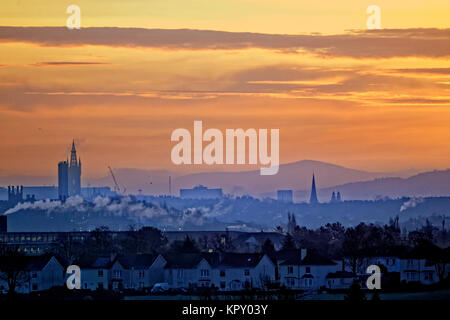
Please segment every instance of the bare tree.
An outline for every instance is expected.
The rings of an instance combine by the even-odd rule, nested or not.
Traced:
[[[0,280],[6,282],[8,289],[8,295],[14,295],[16,288],[21,286],[28,281],[28,272],[26,271],[27,265],[27,258],[24,254],[20,252],[18,246],[7,246],[5,245],[0,247]]]

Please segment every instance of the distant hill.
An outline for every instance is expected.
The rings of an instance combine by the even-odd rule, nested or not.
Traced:
[[[351,182],[371,180],[375,178],[390,176],[386,173],[379,173],[369,172],[351,169],[336,165],[323,162],[307,160],[281,165],[278,174],[271,176],[261,176],[259,170],[236,172],[214,172],[200,173],[185,175],[175,179],[175,184],[177,188],[181,188],[192,187],[199,184],[211,187],[222,187],[225,193],[258,195],[263,193],[276,191],[278,189],[292,189],[294,190],[310,188],[313,173],[315,174],[317,183],[319,187],[328,187]]]
[[[447,170],[426,172],[418,174],[408,178],[381,178],[370,181],[356,182],[339,185],[327,188],[323,188],[318,191],[318,195],[321,201],[330,201],[331,193],[335,190],[339,190],[345,200],[356,200],[375,199],[383,197],[388,197],[393,198],[405,196],[427,197],[434,196],[450,196],[450,169]],[[305,195],[308,190],[300,190],[295,193],[297,197],[306,199]]]

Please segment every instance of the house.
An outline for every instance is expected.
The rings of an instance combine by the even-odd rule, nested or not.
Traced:
[[[415,247],[415,248],[403,255],[400,259],[400,281],[411,282],[419,282],[423,284],[430,284],[438,282],[442,278],[448,277],[449,270],[448,269],[449,262],[448,251],[440,248],[430,243],[426,243]]]
[[[287,288],[301,290],[315,290],[326,286],[326,277],[329,273],[336,272],[339,267],[337,263],[316,253],[311,251],[307,252],[304,248],[302,256],[295,256],[284,261],[279,264],[279,272],[280,284],[286,286]]]
[[[65,270],[62,264],[55,256],[45,255],[39,256],[24,256],[16,257],[18,264],[23,265],[24,267],[22,272],[18,273],[18,280],[16,289],[16,292],[26,294],[33,292],[43,291],[58,286],[63,286],[65,283]],[[0,291],[4,292],[8,290],[8,284],[6,280],[5,273],[0,278]]]
[[[354,274],[350,272],[346,271],[338,271],[330,273],[326,276],[326,288],[332,290],[345,290],[349,288],[352,284],[356,278]]]
[[[81,280],[83,289],[95,290],[100,289],[111,289],[115,290],[126,289],[132,289],[139,290],[152,287],[155,283],[164,281],[164,268],[166,261],[161,255],[143,254],[127,254],[123,255],[114,255],[110,257],[98,257],[92,264],[82,268],[82,275]]]
[[[168,263],[164,267],[164,274],[165,282],[167,282],[171,288],[187,288],[207,286],[209,287],[214,284],[212,270],[219,258],[217,253],[184,253],[180,254],[167,255],[164,257]]]
[[[264,254],[238,253],[225,253],[219,264],[214,271],[216,281],[220,291],[231,291],[240,290],[248,288],[256,288],[263,289],[268,284],[276,281],[275,273],[276,264],[268,255]]]
[[[195,253],[191,254],[179,254],[166,257],[168,262],[165,268],[165,279],[171,288],[215,287],[223,291],[229,291],[242,290],[246,288],[263,288],[267,283],[275,281],[275,264],[266,254],[242,253]]]
[[[110,289],[110,273],[109,271],[112,265],[113,260],[109,257],[98,257],[91,265],[81,266],[81,285],[82,289],[95,290],[99,289],[99,290],[103,289],[107,290]]]

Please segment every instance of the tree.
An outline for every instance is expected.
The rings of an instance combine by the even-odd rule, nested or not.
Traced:
[[[283,250],[297,249],[294,241],[291,235],[289,233],[285,238],[283,242],[282,249]]]
[[[175,241],[171,243],[169,251],[176,253],[196,253],[200,252],[196,245],[195,241],[188,236],[186,236],[184,241]]]
[[[349,265],[353,273],[356,274],[359,268],[362,264],[362,260],[364,256],[363,251],[363,245],[364,231],[362,226],[358,225],[357,227],[353,228],[349,228],[345,231],[344,238],[342,246],[342,253],[345,258],[347,265]]]
[[[13,247],[4,245],[0,249],[0,279],[6,282],[8,286],[8,295],[11,296],[15,293],[16,288],[25,284],[28,280],[28,272],[26,271],[27,265],[27,258],[24,254],[20,252],[18,247]]]
[[[275,252],[275,248],[273,243],[272,242],[269,238],[267,238],[264,243],[261,250],[263,254],[270,254],[274,252]]]

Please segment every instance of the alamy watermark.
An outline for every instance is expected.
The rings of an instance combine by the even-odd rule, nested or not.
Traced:
[[[257,130],[251,128],[244,131],[243,129],[226,129],[225,134],[225,147],[224,144],[224,134],[219,129],[209,128],[203,132],[203,125],[202,121],[194,121],[193,136],[193,140],[189,130],[183,128],[179,128],[173,131],[171,137],[171,141],[179,142],[172,148],[171,155],[171,160],[176,165],[187,164],[185,165],[197,164],[195,165],[205,164],[209,165],[216,164],[221,165],[225,164],[229,165],[236,164],[260,164],[260,175],[275,175],[279,169],[279,129],[270,129],[270,156],[268,153],[268,129],[261,129]],[[248,162],[246,162],[247,154],[246,149],[248,149]],[[209,142],[204,148],[203,142]],[[246,143],[248,140],[248,147]]]
[[[81,27],[81,10],[79,6],[77,5],[72,4],[67,7],[66,12],[66,13],[71,15],[66,19],[66,25],[68,29],[80,29]]]
[[[371,5],[367,7],[366,12],[366,13],[370,15],[367,20],[366,23],[367,28],[371,30],[376,29],[381,29],[381,10],[379,6],[375,5]]]
[[[366,282],[366,287],[370,290],[377,289],[381,289],[381,270],[379,266],[375,265],[369,265],[366,271],[367,273],[371,274],[368,278]]]
[[[81,289],[81,270],[79,266],[77,265],[70,265],[67,269],[65,273],[69,275],[66,282],[66,285],[69,290],[77,289]]]

